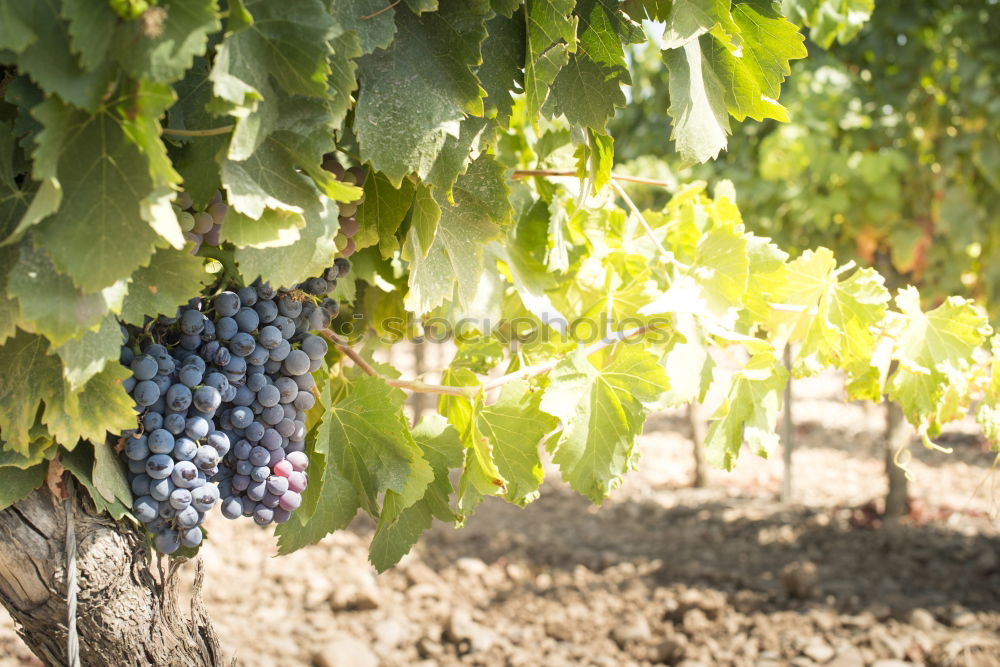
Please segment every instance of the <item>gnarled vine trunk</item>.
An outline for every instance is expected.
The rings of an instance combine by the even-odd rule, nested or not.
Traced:
[[[171,577],[164,586],[148,570],[141,537],[135,531],[124,530],[108,517],[94,515],[79,498],[73,508],[77,546],[78,601],[77,620],[81,664],[98,666],[151,665],[222,665],[221,652],[197,585],[189,608],[181,608]],[[0,601],[17,621],[19,634],[35,654],[47,665],[67,665],[67,611],[65,556],[66,519],[63,506],[45,487],[0,513]]]

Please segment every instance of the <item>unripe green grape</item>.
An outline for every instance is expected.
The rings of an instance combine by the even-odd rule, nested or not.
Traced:
[[[195,225],[195,217],[189,212],[183,211],[178,214],[177,218],[182,232],[191,232]]]
[[[335,246],[338,253],[342,252],[347,246],[349,239],[345,236],[338,233],[335,239]]]
[[[353,202],[349,203],[343,203],[339,204],[339,217],[349,217],[355,215],[357,208],[357,204]]]
[[[177,196],[174,202],[180,209],[184,210],[192,208],[193,202],[191,196],[186,192],[181,191]]]

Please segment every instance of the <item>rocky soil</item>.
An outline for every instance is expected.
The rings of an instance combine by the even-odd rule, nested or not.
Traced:
[[[745,457],[734,473],[711,472],[708,489],[686,489],[692,468],[686,421],[673,412],[653,417],[641,439],[642,463],[610,501],[597,509],[559,483],[554,468],[539,500],[524,510],[488,501],[461,531],[438,525],[396,569],[377,577],[364,556],[373,524],[361,518],[350,529],[290,557],[275,559],[272,538],[251,525],[214,518],[204,556],[207,578],[205,596],[226,650],[246,666],[373,667],[377,665],[794,665],[799,666],[1000,665],[1000,483],[993,456],[964,423],[943,438],[956,449],[951,455],[914,449],[911,516],[897,525],[880,525],[875,500],[884,493],[879,409],[839,402],[834,382],[818,380],[797,384],[797,449],[794,462],[795,502],[779,504],[781,462]],[[10,619],[0,611],[0,667],[37,664],[15,634]],[[179,576],[192,578],[193,568],[187,565]]]

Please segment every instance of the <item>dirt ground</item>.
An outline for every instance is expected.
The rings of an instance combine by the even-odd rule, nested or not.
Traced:
[[[553,468],[540,500],[524,509],[487,501],[462,531],[438,525],[396,569],[377,577],[365,559],[373,523],[361,517],[347,530],[290,557],[275,559],[272,537],[249,524],[212,517],[210,544],[202,551],[206,567],[205,596],[226,653],[247,666],[373,667],[377,665],[794,665],[799,666],[1000,665],[1000,473],[970,424],[961,424],[942,439],[956,447],[952,455],[914,449],[911,517],[899,525],[879,527],[871,501],[884,494],[880,409],[840,402],[833,381],[815,380],[796,385],[795,503],[779,504],[781,461],[744,457],[734,473],[711,471],[708,489],[687,489],[692,467],[686,423],[679,413],[654,415],[641,439],[642,467],[599,509],[561,485]],[[15,634],[10,617],[0,610],[0,667],[37,664]]]

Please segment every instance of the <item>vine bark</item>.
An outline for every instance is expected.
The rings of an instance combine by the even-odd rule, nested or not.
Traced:
[[[73,507],[77,538],[78,609],[77,616],[81,665],[104,667],[131,665],[223,665],[221,652],[212,624],[200,596],[201,566],[189,607],[180,602],[175,579],[167,575],[165,583],[155,578],[148,566],[140,533],[116,524],[109,516],[96,514],[79,493]],[[66,665],[67,629],[67,610],[65,556],[66,513],[45,486],[22,501],[0,512],[0,601],[17,622],[19,635],[45,665]]]

